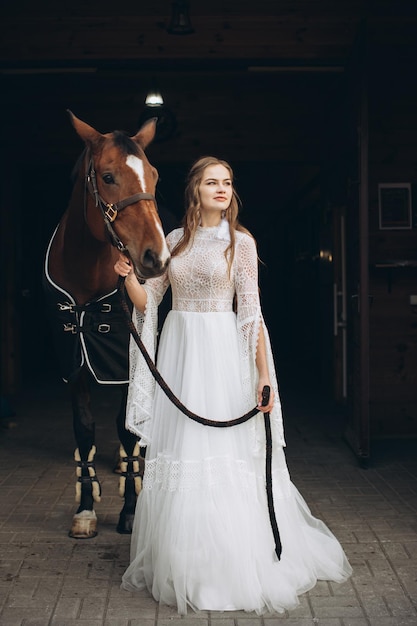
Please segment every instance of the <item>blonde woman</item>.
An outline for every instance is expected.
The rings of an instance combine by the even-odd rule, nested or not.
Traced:
[[[177,607],[179,614],[186,614],[188,606],[195,610],[240,610],[261,612],[290,610],[299,604],[298,596],[314,586],[319,578],[343,583],[352,571],[338,540],[322,522],[314,518],[289,476],[283,448],[285,444],[278,388],[268,331],[263,318],[258,290],[258,259],[255,239],[238,221],[239,202],[233,183],[233,170],[227,162],[213,157],[202,157],[190,169],[185,195],[186,209],[182,227],[171,232],[166,239],[171,252],[171,263],[165,275],[140,284],[126,256],[121,254],[114,271],[126,278],[125,286],[135,307],[135,323],[148,350],[155,355],[158,306],[169,285],[172,290],[172,309],[165,320],[158,346],[157,367],[170,388],[190,411],[214,421],[227,421],[245,414],[257,403],[260,413],[238,426],[215,428],[196,423],[182,413],[156,384],[134,342],[130,352],[131,375],[127,411],[127,427],[140,438],[141,445],[146,446],[146,461],[143,488],[138,498],[131,543],[131,562],[123,576],[122,587],[130,592],[147,588],[157,601]],[[265,433],[261,412],[270,412],[273,444],[272,477],[275,510],[282,546],[281,558],[277,558],[265,491]],[[262,390],[266,384],[272,391],[267,405],[262,406]]]

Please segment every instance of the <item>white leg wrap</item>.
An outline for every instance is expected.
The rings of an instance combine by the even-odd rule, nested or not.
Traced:
[[[94,465],[89,465],[87,468],[89,475],[91,479],[92,493],[93,498],[95,502],[100,502],[101,498],[101,490],[100,485],[96,477],[96,473]],[[74,458],[77,463],[76,474],[77,478],[76,487],[76,492],[75,499],[78,504],[81,500],[81,481],[79,480],[82,476],[82,469],[81,465],[82,462],[78,447],[74,453]],[[88,454],[87,463],[93,463],[96,452],[96,447],[94,444]]]
[[[122,498],[125,495],[126,477],[128,466],[127,460],[128,456],[123,446],[124,445],[120,445],[120,469],[122,473],[119,480],[119,494]],[[133,451],[132,457],[136,457],[132,462],[132,471],[134,474],[135,492],[138,496],[142,487],[142,480],[139,474],[139,443],[137,442]]]

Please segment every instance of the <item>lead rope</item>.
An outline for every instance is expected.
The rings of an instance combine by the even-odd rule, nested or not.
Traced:
[[[140,337],[132,320],[131,313],[125,298],[125,293],[124,278],[119,276],[118,284],[117,288],[123,311],[124,311],[129,329],[145,360],[153,377],[170,400],[181,412],[194,421],[206,426],[221,428],[234,426],[246,422],[260,411],[257,406],[242,416],[231,420],[221,422],[205,418],[198,415],[189,410],[176,396],[162,377],[147,351]],[[279,561],[281,556],[282,548],[279,531],[275,514],[273,498],[272,479],[272,436],[270,418],[269,412],[264,413],[264,420],[266,440],[266,459],[265,463],[266,491],[271,528],[273,533],[275,544],[275,552]],[[262,406],[267,406],[270,395],[270,386],[264,386],[262,394]]]

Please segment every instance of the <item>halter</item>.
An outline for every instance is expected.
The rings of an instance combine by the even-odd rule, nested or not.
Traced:
[[[109,203],[104,200],[99,193],[97,183],[93,160],[90,155],[88,168],[86,172],[86,186],[90,193],[95,198],[95,206],[100,208],[112,245],[116,247],[119,251],[123,252],[128,249],[119,238],[112,226],[118,215],[124,208],[141,200],[149,200],[153,201],[156,207],[156,199],[154,195],[146,192],[137,193],[122,200],[116,203]]]

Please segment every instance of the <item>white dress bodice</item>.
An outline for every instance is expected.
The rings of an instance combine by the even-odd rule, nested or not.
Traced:
[[[172,257],[168,268],[164,275],[148,280],[144,286],[148,297],[145,316],[137,311],[134,319],[143,342],[151,356],[155,354],[158,307],[167,289],[172,286],[172,311],[207,313],[236,311],[236,327],[240,350],[240,366],[247,410],[253,408],[257,401],[257,380],[256,355],[259,332],[262,325],[264,334],[271,385],[275,393],[275,404],[271,417],[278,445],[285,445],[283,431],[280,400],[269,336],[263,318],[260,304],[258,282],[258,259],[255,241],[248,233],[235,230],[235,253],[230,271],[225,253],[230,243],[229,224],[225,219],[216,227],[198,227],[193,240],[185,251]],[[130,359],[130,381],[127,410],[127,428],[141,437],[142,443],[146,445],[149,430],[146,424],[151,418],[154,381],[135,343],[131,340]],[[171,251],[182,237],[183,229],[179,227],[166,236],[168,245]],[[256,446],[262,446],[263,439],[262,430],[253,436],[257,442]]]

